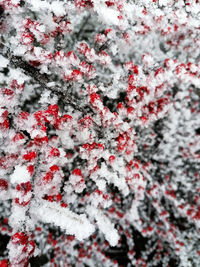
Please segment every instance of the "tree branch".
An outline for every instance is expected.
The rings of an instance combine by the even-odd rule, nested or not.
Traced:
[[[79,104],[77,100],[72,99],[72,98],[67,92],[62,90],[62,88],[58,85],[56,85],[52,87],[47,86],[48,83],[50,83],[54,82],[49,74],[41,74],[40,70],[26,62],[22,57],[13,55],[13,54],[8,47],[7,47],[2,43],[0,43],[0,54],[1,54],[10,60],[11,65],[15,66],[14,67],[22,69],[24,73],[32,78],[37,82],[45,89],[50,90],[54,93],[58,94],[63,97],[67,104],[71,105],[73,108],[79,111],[85,115],[85,111],[80,107],[80,102]],[[8,51],[3,51],[6,49]]]
[[[10,64],[14,66],[15,68],[19,68],[23,70],[24,73],[32,78],[41,85],[41,87],[47,90],[51,91],[60,97],[64,101],[76,110],[81,112],[83,116],[87,115],[86,109],[83,109],[78,101],[74,99],[65,91],[63,91],[62,87],[58,85],[56,85],[52,87],[47,86],[48,82],[49,83],[55,82],[53,81],[51,76],[45,73],[43,75],[40,71],[40,70],[26,62],[23,58],[19,56],[15,56],[7,46],[5,46],[1,41],[0,44],[0,54],[3,54],[2,55],[10,60]],[[99,138],[103,137],[102,131],[100,130],[98,125],[94,122],[95,128],[97,129],[95,129]],[[90,112],[94,113],[94,111],[90,108]]]

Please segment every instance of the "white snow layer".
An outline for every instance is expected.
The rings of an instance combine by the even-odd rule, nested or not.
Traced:
[[[77,239],[81,241],[86,238],[90,236],[94,231],[95,227],[90,223],[85,214],[78,215],[74,213],[67,208],[63,207],[56,203],[52,203],[45,201],[40,200],[40,204],[35,202],[31,207],[30,211],[33,217],[37,218],[37,219],[47,223],[52,223],[56,226],[58,226],[62,229],[65,230],[66,234],[73,235],[75,235]]]

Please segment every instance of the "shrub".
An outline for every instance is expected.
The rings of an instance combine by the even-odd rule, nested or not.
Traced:
[[[200,32],[200,4],[198,0],[177,1],[155,0],[126,1],[82,0],[68,1],[2,0],[0,4],[0,84],[0,198],[1,202],[0,229],[1,240],[0,245],[1,266],[150,266],[200,266],[200,178],[199,174],[200,152],[199,104],[200,86],[199,36]]]

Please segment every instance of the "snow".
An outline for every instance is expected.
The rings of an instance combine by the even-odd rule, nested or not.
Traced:
[[[119,21],[118,16],[120,15],[118,11],[114,10],[115,9],[108,8],[101,3],[97,0],[95,0],[94,3],[94,9],[98,14],[98,16],[99,20],[100,20],[108,25],[119,25]]]
[[[89,237],[94,231],[95,229],[94,227],[86,217],[85,213],[80,215],[74,213],[67,208],[62,207],[58,204],[40,200],[40,201],[41,202],[32,204],[30,212],[31,212],[32,216],[47,223],[50,223],[60,227],[61,229],[65,231],[66,234],[71,235],[75,235],[75,236],[79,241],[83,241],[84,239]]]
[[[105,239],[108,241],[111,246],[116,246],[119,240],[119,235],[117,231],[114,227],[113,223],[111,223],[111,222],[106,215],[104,215],[102,211],[97,209],[96,208],[91,206],[90,208],[88,205],[87,210],[88,214],[93,217],[94,217],[99,228],[103,233],[105,235]]]
[[[55,14],[57,16],[64,16],[66,13],[66,11],[64,7],[64,2],[60,1],[53,1],[51,4],[51,9]]]
[[[29,181],[30,179],[30,175],[28,171],[26,166],[18,165],[14,167],[16,168],[15,169],[13,173],[12,175],[11,173],[10,179],[12,184],[16,183],[18,184]]]
[[[0,68],[5,68],[8,64],[9,62],[10,61],[1,55],[0,56]]]
[[[188,0],[189,6],[183,1],[151,0],[113,1],[98,0],[82,1],[27,0],[19,6],[11,6],[20,0],[2,1],[7,8],[6,15],[1,16],[0,26],[5,44],[0,56],[0,78],[1,82],[0,95],[0,163],[1,187],[5,189],[0,192],[2,217],[9,218],[8,225],[0,229],[1,234],[12,235],[20,231],[30,236],[41,249],[41,254],[47,254],[55,246],[54,264],[74,266],[81,259],[81,264],[89,266],[118,266],[102,254],[108,250],[106,239],[111,246],[117,246],[121,236],[126,236],[127,254],[131,266],[137,266],[135,256],[129,252],[136,246],[133,234],[135,228],[141,235],[149,237],[140,260],[151,259],[148,266],[169,265],[170,260],[167,253],[180,260],[180,265],[189,267],[188,254],[192,265],[196,266],[196,249],[199,242],[197,232],[199,225],[199,176],[198,172],[199,156],[199,36],[200,22],[198,14],[200,7],[195,1]],[[22,260],[33,256],[23,251],[23,246],[12,245],[12,237],[8,247],[11,266],[16,266],[17,256]],[[167,242],[166,253],[157,251],[164,257],[151,257],[152,250]],[[179,215],[186,218],[190,226],[183,231],[179,229],[180,224],[177,219]],[[61,236],[54,236],[55,240],[50,244],[51,229],[56,229],[60,226]],[[31,151],[38,153],[36,159],[28,160],[23,156]],[[102,38],[99,43],[94,40],[99,33]],[[35,73],[39,71],[43,80],[39,80]],[[167,210],[174,215],[171,222]],[[184,247],[179,250],[180,245],[178,241],[183,241]],[[67,29],[63,30],[65,23],[71,23]],[[9,59],[6,58],[7,47],[10,51]],[[80,8],[73,4],[78,2],[83,5]],[[27,64],[32,64],[37,70],[29,68]],[[24,84],[24,88],[19,89],[17,84]],[[8,182],[8,186],[3,185],[3,178]],[[81,250],[89,253],[82,257]],[[68,239],[68,235],[74,235],[75,239]],[[67,101],[61,92],[69,96]],[[12,56],[17,56],[13,65]],[[37,225],[42,228],[38,234]],[[61,253],[65,251],[68,253],[67,257]],[[155,232],[159,243],[155,242]]]

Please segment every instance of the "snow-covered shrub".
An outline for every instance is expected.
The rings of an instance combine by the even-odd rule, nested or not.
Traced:
[[[200,4],[198,0],[175,1],[169,0],[74,0],[57,1],[45,0],[0,0],[0,195],[0,257],[0,266],[22,267],[31,266],[182,266],[188,267],[200,265],[200,114]]]

